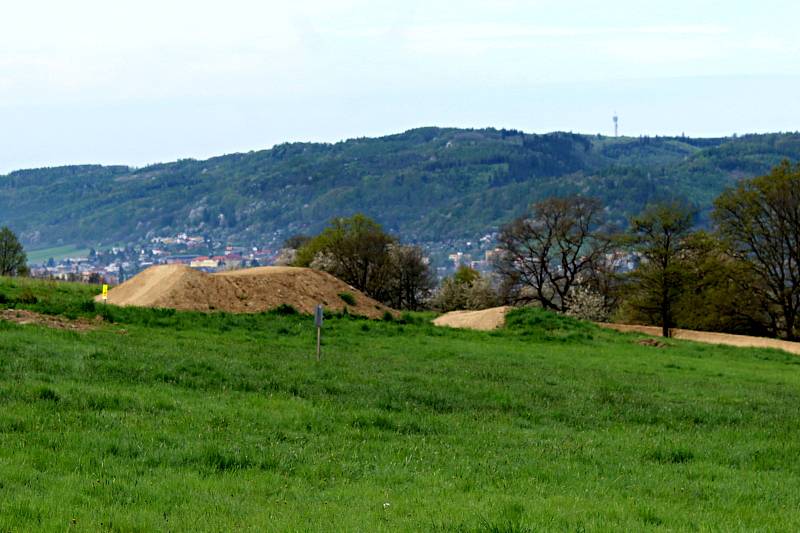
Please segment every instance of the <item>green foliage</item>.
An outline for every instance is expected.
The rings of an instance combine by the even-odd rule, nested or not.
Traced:
[[[431,306],[442,313],[456,310],[477,310],[489,308],[499,305],[499,297],[489,278],[482,275],[474,269],[462,265],[452,276],[444,279],[440,287],[431,300]]]
[[[770,332],[764,325],[769,320],[764,315],[763,308],[756,293],[751,289],[760,283],[747,263],[731,256],[726,245],[713,234],[698,230],[687,238],[683,255],[680,259],[680,268],[682,272],[681,289],[673,310],[674,321],[677,327],[688,329],[762,336],[769,336]]]
[[[294,315],[299,314],[297,310],[292,306],[288,304],[282,303],[270,312],[280,315]]]
[[[598,197],[607,208],[612,221],[621,223],[648,204],[676,197],[691,198],[701,209],[700,222],[707,221],[713,198],[741,177],[763,175],[783,158],[800,159],[800,134],[747,135],[733,139],[639,138],[613,138],[557,133],[537,136],[512,130],[423,128],[375,139],[355,139],[333,144],[294,143],[245,154],[232,154],[201,161],[189,159],[137,169],[125,167],[76,166],[19,171],[0,178],[0,223],[11,225],[27,245],[41,247],[80,242],[111,243],[141,240],[150,232],[161,235],[189,231],[232,242],[259,241],[279,230],[285,235],[320,232],[330,218],[362,212],[407,241],[440,240],[482,234],[522,214],[532,202],[555,195],[579,193]]]
[[[17,238],[17,236],[7,227],[0,228],[0,276],[10,276],[25,275],[27,272],[27,258],[22,245]]]
[[[716,200],[714,214],[720,233],[726,241],[735,257],[747,263],[754,273],[757,282],[750,289],[760,297],[764,311],[769,318],[767,322],[773,333],[785,335],[790,341],[800,335],[800,164],[793,165],[786,159],[768,174],[740,182],[737,186],[726,191]]]
[[[476,270],[470,267],[465,265],[460,265],[454,274],[453,277],[454,282],[461,285],[469,285],[476,281],[476,280],[480,278],[480,273]]]
[[[326,324],[322,362],[311,357],[315,338],[308,317],[273,313],[242,315],[108,307],[100,309],[108,319],[95,330],[80,334],[0,321],[0,530],[223,531],[305,530],[314,531],[566,531],[719,530],[795,531],[800,527],[800,470],[796,461],[800,448],[800,367],[797,357],[775,351],[701,345],[672,340],[668,351],[636,345],[637,336],[624,335],[535,308],[510,312],[506,328],[487,333],[433,327],[430,314],[410,314],[399,323],[331,316]],[[1,278],[0,291],[12,297],[26,286],[40,299],[34,308],[91,313],[85,304],[97,288]]]
[[[364,215],[358,214],[348,218],[335,218],[323,232],[307,241],[296,253],[295,266],[306,266],[328,272],[375,299],[394,308],[416,310],[421,308],[435,282],[421,248],[417,246],[399,245],[395,237],[385,232],[379,224]]]
[[[342,301],[349,305],[354,306],[356,305],[356,300],[354,295],[350,293],[346,292],[343,292],[338,294]]]
[[[395,242],[395,238],[386,233],[380,225],[373,220],[360,213],[348,218],[335,217],[323,232],[311,239],[298,250],[295,262],[295,266],[310,266],[328,271],[356,288],[375,298],[380,300],[389,275],[389,246]]]
[[[660,325],[663,337],[670,337],[669,329],[675,326],[673,307],[684,288],[685,272],[683,261],[688,236],[693,226],[694,212],[690,207],[674,202],[650,205],[639,215],[631,219],[630,231],[635,249],[641,254],[642,262],[630,276],[632,286],[628,304]]]

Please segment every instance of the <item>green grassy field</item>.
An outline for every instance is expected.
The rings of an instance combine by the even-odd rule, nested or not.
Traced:
[[[0,280],[1,306],[26,308],[73,317],[103,315],[99,328],[84,334],[0,321],[0,531],[606,531],[611,530],[800,531],[800,358],[775,351],[718,347],[674,341],[666,348],[640,346],[636,339],[537,310],[516,311],[503,331],[485,333],[434,328],[424,313],[389,322],[330,316],[325,325],[323,361],[312,358],[315,338],[310,317],[275,312],[249,316],[106,308],[88,301],[96,287]]]
[[[68,245],[57,247],[37,250],[27,251],[28,264],[40,264],[45,263],[50,257],[57,261],[69,257],[87,257],[90,251],[88,248],[81,248],[74,245]]]

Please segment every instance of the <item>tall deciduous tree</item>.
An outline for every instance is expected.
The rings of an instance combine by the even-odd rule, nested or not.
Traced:
[[[390,266],[388,304],[397,309],[420,310],[429,298],[436,283],[422,249],[418,246],[402,245],[394,245],[389,248]]]
[[[415,246],[400,245],[394,237],[383,230],[380,224],[361,214],[348,218],[337,218],[320,234],[306,241],[296,252],[295,266],[310,266],[324,270],[338,277],[364,293],[388,305],[402,309],[418,309],[429,296],[434,283],[428,264],[421,249]]]
[[[311,266],[316,260],[316,266],[328,271],[360,290],[382,301],[386,287],[389,258],[389,246],[397,241],[383,230],[380,224],[361,214],[357,214],[351,217],[333,219],[328,227],[320,234],[309,241],[298,250],[296,262],[297,266]]]
[[[506,298],[516,303],[536,301],[545,308],[565,312],[569,305],[569,296],[575,286],[590,279],[595,268],[604,259],[609,247],[609,240],[600,234],[599,230],[604,221],[602,206],[598,200],[581,196],[570,196],[543,200],[533,205],[531,214],[518,218],[503,228],[499,238],[500,252],[495,266],[500,278]]]
[[[21,244],[14,233],[7,227],[2,227],[0,230],[0,275],[5,276],[10,276],[23,275],[27,273],[27,257]]]
[[[736,187],[725,192],[716,200],[713,215],[720,233],[728,242],[736,257],[747,261],[760,280],[749,289],[759,294],[766,304],[771,323],[770,327],[777,334],[783,333],[788,339],[796,339],[800,312],[800,164],[794,165],[785,160],[767,175],[740,182]]]
[[[693,225],[694,211],[688,207],[675,202],[648,206],[640,215],[632,218],[630,224],[630,231],[635,249],[640,253],[642,260],[641,264],[632,274],[635,295],[630,303],[643,312],[655,315],[661,324],[663,337],[670,337],[670,329],[673,325],[673,306],[680,296],[683,283],[683,270],[681,266],[681,256],[686,247],[686,238],[689,234]]]

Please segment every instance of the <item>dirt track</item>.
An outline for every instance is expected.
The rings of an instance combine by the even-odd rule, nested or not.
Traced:
[[[447,313],[435,319],[433,323],[438,326],[442,326],[480,330],[492,330],[501,327],[505,324],[505,315],[512,307],[506,306],[477,311],[455,311]]]
[[[713,344],[718,344],[742,347],[773,348],[780,349],[800,356],[800,343],[767,338],[709,332],[678,329],[672,329],[673,338]],[[599,326],[623,332],[637,332],[660,337],[662,332],[660,327],[603,323],[599,323]]]
[[[182,265],[158,265],[150,268],[108,292],[108,303],[121,306],[162,307],[182,310],[213,311],[217,310],[242,313],[267,311],[283,304],[289,304],[301,313],[313,313],[317,304],[323,304],[327,310],[341,311],[346,308],[350,313],[371,318],[379,318],[390,309],[329,274],[306,268],[284,267],[262,267],[211,274],[207,274]],[[340,297],[341,293],[349,293],[354,299],[356,304],[348,304]]]
[[[59,329],[75,331],[88,331],[97,328],[102,322],[102,318],[98,316],[95,321],[84,319],[71,320],[61,316],[46,315],[22,309],[6,309],[0,311],[0,319],[22,325],[36,325]]]

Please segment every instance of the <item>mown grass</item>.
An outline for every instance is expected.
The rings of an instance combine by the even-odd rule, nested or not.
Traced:
[[[322,363],[315,362],[313,319],[285,311],[252,315],[206,314],[107,307],[87,303],[95,288],[29,283],[24,288],[6,279],[0,287],[10,305],[75,316],[104,315],[104,326],[92,332],[76,333],[0,322],[0,531],[50,530],[165,531],[417,531],[798,530],[800,526],[800,358],[775,351],[718,347],[674,341],[665,349],[636,345],[635,338],[536,310],[514,311],[505,330],[487,333],[434,328],[429,315],[413,314],[382,322],[330,315],[325,324]],[[14,298],[26,288],[35,293],[36,303],[18,303]]]
[[[28,251],[27,254],[28,262],[32,264],[40,264],[46,262],[50,257],[57,261],[69,257],[87,257],[91,250],[87,248],[83,248],[73,245],[65,245],[51,248]]]

